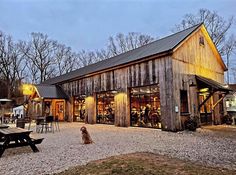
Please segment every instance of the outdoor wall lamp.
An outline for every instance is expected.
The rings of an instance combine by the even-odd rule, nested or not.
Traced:
[[[208,92],[209,90],[209,88],[203,88],[199,90],[200,92],[205,93],[203,92]]]
[[[23,84],[22,87],[23,95],[29,96],[33,94],[35,89],[34,90],[34,86],[30,84]]]
[[[189,79],[186,81],[182,80],[182,85],[184,86],[185,83],[189,83],[189,87],[194,87],[198,85],[195,84],[193,79]]]
[[[87,95],[83,94],[79,96],[82,98],[85,98],[86,96]]]
[[[194,87],[198,85],[194,84],[193,80],[190,85],[188,86],[190,87]]]
[[[115,93],[113,94],[123,92],[123,89],[120,87],[115,90],[112,90],[111,93]]]

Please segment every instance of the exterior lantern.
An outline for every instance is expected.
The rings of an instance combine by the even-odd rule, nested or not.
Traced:
[[[29,95],[32,95],[34,92],[34,86],[30,84],[24,84],[22,85],[23,95],[31,96]]]

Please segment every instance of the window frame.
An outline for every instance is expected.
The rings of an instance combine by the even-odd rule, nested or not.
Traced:
[[[188,102],[189,104],[188,100],[189,102],[188,97],[188,91],[186,90],[180,90],[180,114],[183,115],[189,114],[189,107]],[[183,112],[183,104],[185,104],[184,107],[186,108]],[[183,93],[186,93],[184,94],[185,98],[183,100]]]

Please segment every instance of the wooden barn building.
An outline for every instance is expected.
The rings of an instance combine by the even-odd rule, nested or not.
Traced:
[[[188,116],[197,116],[201,124],[219,124],[221,115],[223,114],[223,104],[222,100],[224,96],[229,90],[224,84],[224,73],[227,69],[217,49],[203,24],[199,24],[146,45],[111,58],[83,67],[71,72],[48,80],[37,86],[36,87],[36,92],[32,97],[33,101],[32,108],[33,112],[38,115],[51,115],[58,116],[60,120],[75,121],[81,121],[93,124],[97,123],[110,124],[117,126],[134,126],[158,128],[169,131],[176,131],[184,129],[183,122]]]

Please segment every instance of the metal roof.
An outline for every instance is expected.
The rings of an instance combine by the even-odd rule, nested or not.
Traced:
[[[171,51],[177,46],[194,31],[202,25],[202,24],[203,23],[199,24],[184,30],[163,38],[148,44],[121,54],[117,56],[113,57],[107,59],[78,69],[63,75],[52,78],[45,81],[41,84],[55,84],[66,81],[76,78],[81,77],[85,75],[110,68],[121,65],[144,58],[155,55],[168,52]]]
[[[64,91],[62,90],[60,86],[54,85],[44,85],[40,84],[42,85],[37,85],[35,86],[37,90],[38,95],[43,98],[58,99],[68,99],[68,97]]]
[[[214,90],[224,91],[228,91],[226,92],[232,91],[232,89],[228,87],[228,86],[215,81],[211,79],[196,75],[196,79],[201,82],[205,84],[211,88],[216,89]]]

